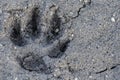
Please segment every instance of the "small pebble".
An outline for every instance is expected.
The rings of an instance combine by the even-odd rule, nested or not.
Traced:
[[[22,29],[21,27],[21,31],[24,31],[23,27]]]
[[[5,19],[2,21],[6,22],[8,20]]]
[[[78,80],[78,78],[75,78],[75,80]]]
[[[70,12],[70,15],[73,15],[73,12]]]
[[[15,80],[18,80],[18,78],[15,78]]]
[[[74,34],[71,34],[71,37],[74,37]]]
[[[81,2],[83,2],[83,0],[78,0]]]
[[[108,78],[108,75],[105,75],[106,78]]]
[[[59,32],[59,29],[56,29],[55,32]]]
[[[20,15],[16,14],[14,15],[17,17]]]
[[[89,78],[93,78],[93,76],[89,76]]]
[[[84,0],[84,1],[86,4],[90,4],[91,2],[91,0]]]
[[[74,34],[72,33],[69,38],[71,40],[73,40]]]
[[[60,70],[59,69],[55,69],[55,72],[53,73],[54,77],[60,76],[61,74]]]
[[[115,22],[115,18],[113,16],[111,19],[112,22]]]
[[[14,47],[15,51],[17,48],[18,47]]]
[[[112,58],[113,57],[116,56],[114,54],[110,54]]]
[[[95,59],[92,59],[93,62],[95,62]]]

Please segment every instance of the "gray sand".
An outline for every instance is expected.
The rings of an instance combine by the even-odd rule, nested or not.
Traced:
[[[120,80],[120,0],[0,0],[0,80]]]

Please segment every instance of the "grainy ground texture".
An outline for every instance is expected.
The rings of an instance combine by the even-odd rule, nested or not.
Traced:
[[[120,0],[0,0],[0,80],[120,80]]]

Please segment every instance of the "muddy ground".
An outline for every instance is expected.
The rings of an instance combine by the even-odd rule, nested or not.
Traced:
[[[0,0],[0,80],[120,80],[120,0]]]

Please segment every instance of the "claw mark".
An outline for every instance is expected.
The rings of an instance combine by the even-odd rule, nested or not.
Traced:
[[[20,29],[21,29],[20,20],[16,19],[15,19],[11,25],[10,28],[12,28],[10,34],[10,39],[15,45],[22,46],[23,45],[23,41]]]
[[[59,43],[58,45],[54,47],[50,53],[47,55],[51,58],[60,58],[65,52],[67,48],[69,43],[70,43],[70,40],[67,40],[67,41]]]
[[[70,40],[69,40],[65,42],[60,44],[60,50],[61,52],[65,52],[67,48],[69,43],[70,43]]]

